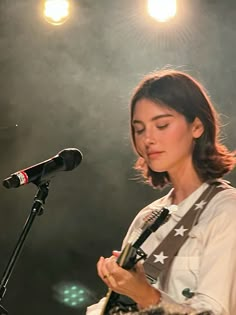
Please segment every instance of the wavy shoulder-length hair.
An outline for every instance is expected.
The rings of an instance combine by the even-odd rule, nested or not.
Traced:
[[[145,77],[136,88],[131,99],[130,106],[130,123],[132,142],[134,149],[138,155],[135,142],[134,130],[132,122],[136,103],[142,99],[148,99],[158,104],[162,104],[176,111],[185,117],[187,122],[192,123],[197,116],[200,119],[204,127],[204,131],[200,138],[197,139],[192,153],[193,164],[198,175],[204,181],[219,178],[233,169],[236,163],[235,152],[231,152],[220,142],[219,135],[220,127],[218,115],[207,94],[203,86],[195,79],[188,74],[180,71],[172,70],[166,70],[153,73]],[[156,172],[149,168],[143,158],[140,155],[136,162],[135,167],[149,184],[156,188],[162,188],[171,182],[167,172]]]

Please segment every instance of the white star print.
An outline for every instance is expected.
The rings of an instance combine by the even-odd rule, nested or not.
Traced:
[[[185,229],[183,225],[179,228],[174,230],[176,231],[176,232],[174,236],[179,236],[177,235],[184,236],[184,232],[188,230],[189,229]]]
[[[161,262],[159,263],[164,264],[164,260],[169,257],[167,256],[165,256],[163,252],[163,250],[159,255],[155,255],[154,253],[155,258],[154,263]]]
[[[195,210],[202,209],[203,209],[203,208],[206,203],[207,202],[203,200],[200,202],[195,204],[196,208],[195,206]]]

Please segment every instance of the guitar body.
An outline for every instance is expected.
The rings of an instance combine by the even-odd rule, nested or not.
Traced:
[[[122,295],[119,294],[111,290],[109,290],[106,296],[107,300],[108,299],[106,304],[101,314],[106,315],[116,314],[119,312],[125,313],[128,312],[133,312],[138,310],[137,305],[133,300],[126,296]]]

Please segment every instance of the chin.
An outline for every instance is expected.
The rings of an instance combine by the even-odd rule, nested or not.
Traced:
[[[149,167],[153,172],[160,173],[167,172],[166,168],[163,167],[162,169],[160,166],[156,167],[151,165],[149,165]]]
[[[156,172],[166,172],[168,168],[165,162],[165,165],[164,163],[160,163],[160,161],[151,160],[150,162],[150,159],[147,163],[149,168],[153,171]]]

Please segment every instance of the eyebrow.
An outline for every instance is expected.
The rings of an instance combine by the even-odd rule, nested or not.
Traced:
[[[161,114],[163,115],[158,115],[153,117],[151,120],[151,121],[155,121],[162,118],[169,117],[173,117],[173,115],[169,114]],[[135,124],[140,123],[144,123],[140,120],[133,120],[132,123]]]

